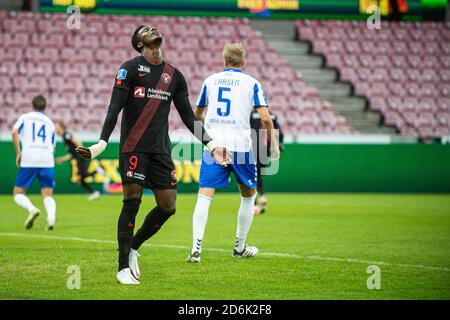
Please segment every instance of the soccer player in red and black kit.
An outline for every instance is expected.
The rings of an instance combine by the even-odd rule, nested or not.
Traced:
[[[157,28],[149,26],[139,26],[132,35],[132,46],[141,54],[123,64],[117,74],[110,103],[99,142],[88,148],[78,146],[77,151],[85,158],[95,158],[106,148],[107,142],[116,124],[119,112],[123,109],[121,129],[119,165],[123,184],[123,205],[118,224],[119,268],[116,279],[123,284],[139,284],[140,271],[137,263],[138,249],[142,243],[154,235],[176,210],[176,178],[175,169],[171,156],[171,144],[168,134],[168,120],[169,108],[172,100],[186,127],[207,146],[218,163],[226,165],[229,160],[229,152],[224,148],[218,147],[207,134],[199,121],[198,125],[202,130],[194,130],[195,118],[188,96],[188,87],[185,79],[181,72],[163,60],[161,49],[163,39]],[[135,220],[139,208],[144,188],[152,188],[157,206],[148,213],[142,226],[133,237]]]

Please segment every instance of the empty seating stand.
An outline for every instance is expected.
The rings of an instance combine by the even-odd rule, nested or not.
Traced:
[[[297,22],[298,39],[309,41],[314,52],[325,56],[327,65],[335,68],[339,71],[341,80],[348,81],[353,84],[356,95],[367,97],[370,109],[378,111],[383,115],[385,124],[395,126],[402,134],[411,134],[429,138],[438,138],[445,135],[450,135],[450,23],[422,22],[382,22],[380,30],[369,30],[365,21],[331,21],[303,20]]]
[[[157,26],[165,38],[163,52],[165,59],[183,72],[189,84],[191,102],[194,104],[204,78],[213,73],[221,71],[223,67],[222,49],[227,42],[238,41],[243,43],[247,50],[245,72],[260,80],[270,102],[270,107],[284,122],[284,131],[292,133],[349,133],[353,132],[343,117],[336,113],[329,103],[320,98],[316,89],[306,84],[300,75],[264,41],[261,34],[250,26],[248,19],[181,17],[113,15],[86,14],[82,16],[81,29],[67,29],[64,15],[21,12],[0,12],[0,102],[3,110],[0,114],[0,131],[9,130],[20,113],[30,109],[30,102],[33,95],[42,94],[48,99],[48,113],[54,120],[64,120],[72,130],[90,132],[100,131],[109,100],[116,73],[122,63],[137,55],[130,45],[131,34],[139,24],[151,24]],[[170,130],[185,128],[174,107],[169,116]]]

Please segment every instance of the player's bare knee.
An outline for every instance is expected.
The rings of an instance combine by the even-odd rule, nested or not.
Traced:
[[[138,199],[140,202],[143,192],[143,188],[142,186],[138,184],[133,183],[131,184],[124,184],[123,187],[123,200]]]
[[[240,192],[242,197],[247,198],[252,197],[256,195],[256,188],[250,189],[247,187],[241,185],[240,188]]]
[[[142,191],[141,190],[131,189],[125,191],[125,188],[124,190],[123,197],[123,201],[133,200],[137,200],[141,201],[142,193]]]
[[[198,194],[198,195],[202,195],[212,199],[214,197],[215,193],[215,189],[213,188],[200,188]]]
[[[161,211],[165,212],[165,213],[170,215],[174,215],[176,211],[176,203],[174,202],[172,203],[167,203],[159,204],[158,207],[159,207]]]
[[[128,209],[134,212],[135,210],[136,214],[139,209],[141,202],[141,198],[139,197],[132,197],[123,200],[123,207]]]
[[[45,189],[41,189],[41,194],[42,198],[51,197],[53,196],[53,189],[47,188],[43,188]]]
[[[128,201],[138,200],[140,203],[141,199],[141,194],[137,193],[127,193],[129,194],[124,194],[123,198],[123,202]]]
[[[19,187],[14,187],[13,191],[13,195],[22,194],[26,194],[27,190]]]

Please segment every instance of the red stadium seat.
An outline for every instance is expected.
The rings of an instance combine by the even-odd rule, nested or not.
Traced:
[[[311,42],[314,51],[325,55],[327,65],[337,68],[341,79],[352,82],[356,94],[368,97],[370,108],[382,112],[385,123],[396,126],[402,133],[437,136],[445,131],[446,122],[441,123],[450,109],[450,33],[445,23],[415,23],[403,22],[399,23],[382,21],[383,32],[373,32],[367,29],[363,22],[345,21],[314,21],[300,21],[296,23],[299,38]],[[339,35],[330,35],[329,31],[339,26]],[[336,45],[333,39],[339,39],[340,45]],[[341,52],[341,43],[345,50]],[[431,115],[437,115],[441,110],[439,117]],[[439,130],[435,130],[439,124]]]
[[[281,112],[288,110],[292,115],[287,122],[287,131],[296,132],[300,129],[308,133],[328,132],[352,132],[343,117],[332,111],[331,105],[319,97],[317,89],[307,85],[299,74],[276,52],[264,40],[260,32],[253,29],[247,19],[118,15],[85,14],[82,21],[83,26],[79,31],[66,28],[65,14],[19,13],[0,13],[0,40],[3,44],[0,50],[0,82],[1,102],[11,116],[0,118],[0,127],[10,126],[16,119],[17,111],[29,110],[32,96],[38,93],[44,94],[49,102],[49,113],[56,118],[65,119],[76,130],[98,131],[108,104],[115,75],[123,62],[137,55],[130,45],[130,35],[138,23],[151,23],[157,25],[165,38],[165,58],[183,71],[189,83],[193,103],[200,90],[203,79],[214,72],[220,71],[223,67],[222,51],[224,44],[230,41],[240,41],[246,46],[248,57],[245,71],[253,75],[263,83],[271,105]],[[361,50],[362,33],[353,33],[353,45],[345,45],[346,30],[324,26],[317,34],[324,39],[323,49],[335,53],[333,63],[338,67],[347,65],[352,68],[359,65],[359,60],[346,55]],[[316,37],[315,22],[301,24],[300,34],[309,35],[312,40]],[[446,73],[427,74],[423,76],[431,83],[447,77]],[[176,129],[183,125],[175,112],[175,117],[171,118],[171,126]],[[333,21],[332,26],[353,26],[353,23]],[[436,60],[441,65],[449,62],[444,54]],[[443,100],[435,105],[440,110],[449,104]],[[446,54],[448,48],[440,46],[432,48]],[[384,43],[378,50],[383,53],[390,48]],[[377,77],[381,80],[387,77],[382,71]],[[446,86],[437,90],[446,92]],[[431,102],[427,100],[425,105],[430,106]],[[71,112],[76,107],[78,112]],[[429,64],[437,63],[430,60]],[[264,71],[260,65],[265,65]]]

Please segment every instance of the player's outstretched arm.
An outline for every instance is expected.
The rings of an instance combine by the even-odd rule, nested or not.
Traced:
[[[279,160],[280,156],[280,151],[279,147],[278,140],[275,133],[273,121],[272,120],[267,107],[263,106],[256,108],[257,111],[260,115],[265,128],[267,129],[268,133],[267,133],[271,143],[274,154],[272,158],[273,161]]]
[[[103,126],[99,142],[89,147],[78,146],[76,150],[83,158],[88,159],[94,159],[104,151],[107,145],[110,136],[116,125],[118,116],[126,101],[126,97],[127,91],[115,87],[113,90],[110,103],[106,117]]]

